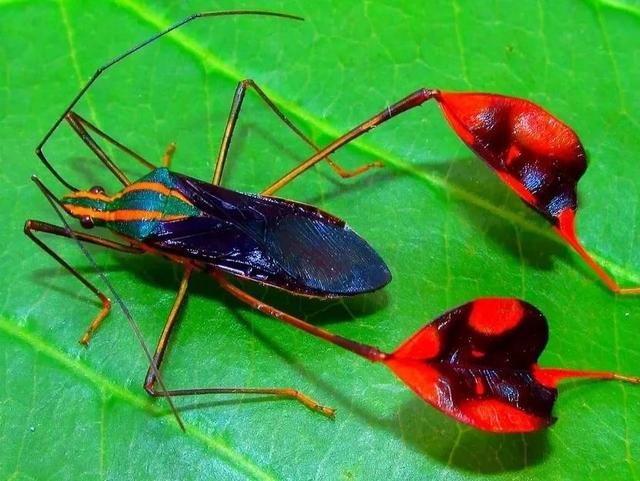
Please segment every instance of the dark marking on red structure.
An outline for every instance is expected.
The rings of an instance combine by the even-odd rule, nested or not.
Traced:
[[[574,211],[577,207],[576,184],[587,168],[586,155],[580,140],[572,129],[545,110],[528,100],[494,94],[439,92],[435,97],[449,123],[462,140],[481,158],[528,204],[548,219],[554,226],[558,226],[558,216],[567,209]]]
[[[640,380],[611,373],[547,368],[539,368],[537,361],[548,340],[548,326],[544,316],[537,308],[522,300],[511,298],[483,298],[460,306],[442,315],[412,336],[395,351],[383,357],[383,362],[403,381],[422,398],[449,416],[478,429],[501,433],[534,431],[553,424],[552,408],[558,394],[557,383],[567,378],[617,379],[636,383]]]
[[[562,237],[568,242],[612,291],[624,294],[640,294],[640,288],[621,288],[589,255],[578,240],[575,230],[575,214],[578,206],[577,195],[577,183],[587,168],[586,153],[576,133],[552,114],[531,101],[519,98],[487,93],[463,93],[428,90],[429,96],[438,102],[447,120],[463,142],[492,168],[502,180],[528,205],[545,217]]]

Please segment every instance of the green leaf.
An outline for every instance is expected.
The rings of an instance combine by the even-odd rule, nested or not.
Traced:
[[[205,276],[196,276],[163,370],[168,386],[293,386],[339,411],[333,422],[291,401],[233,397],[178,400],[188,433],[181,433],[162,400],[149,400],[141,387],[147,364],[121,312],[115,307],[86,350],[76,342],[100,307],[94,297],[20,232],[25,219],[57,220],[29,177],[35,172],[60,196],[65,191],[34,157],[33,148],[96,68],[131,46],[197,9],[261,8],[303,15],[305,23],[268,18],[202,19],[123,62],[101,78],[77,110],[119,140],[157,163],[170,140],[178,143],[173,168],[205,180],[210,177],[234,88],[241,78],[253,78],[318,144],[324,144],[420,86],[495,92],[525,97],[543,105],[577,130],[590,155],[590,168],[580,183],[579,238],[623,285],[640,284],[640,134],[639,3],[614,0],[401,2],[259,1],[191,2],[188,10],[176,1],[147,5],[138,0],[36,2],[1,0],[0,5],[0,117],[1,205],[6,227],[1,233],[0,350],[0,479],[256,479],[263,480],[470,479],[640,479],[640,388],[617,383],[577,382],[562,385],[555,413],[560,419],[550,430],[526,436],[492,436],[455,423],[421,401],[385,370],[248,309],[228,296]],[[434,103],[405,114],[338,152],[336,160],[349,168],[381,158],[386,169],[342,182],[323,164],[286,187],[282,195],[317,205],[342,217],[374,245],[393,270],[394,280],[384,291],[353,300],[320,302],[257,288],[252,290],[266,301],[338,333],[389,350],[428,321],[449,308],[480,296],[519,296],[538,306],[550,319],[551,337],[542,365],[640,374],[640,299],[613,297],[540,217],[529,211],[450,131]],[[224,185],[247,191],[260,191],[310,152],[249,92],[232,148]],[[92,252],[126,301],[152,347],[171,307],[181,273],[179,267],[150,256],[134,257],[93,248]],[[64,124],[46,149],[49,156],[77,185],[116,184]],[[71,241],[51,238],[51,245],[93,280],[93,269]],[[132,176],[141,174],[124,155],[115,156]]]

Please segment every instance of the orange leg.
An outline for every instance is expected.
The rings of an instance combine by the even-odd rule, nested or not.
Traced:
[[[139,254],[144,252],[132,244],[128,245],[122,244],[98,237],[75,231],[72,233],[61,227],[48,223],[35,220],[27,220],[24,227],[25,234],[35,243],[59,263],[68,271],[96,295],[102,304],[102,308],[92,322],[82,337],[79,342],[84,345],[88,345],[89,340],[104,319],[109,314],[111,307],[111,301],[92,283],[64,260],[51,248],[35,235],[34,232],[41,232],[69,238],[76,238],[81,241],[124,252],[135,254]]]
[[[294,179],[317,163],[343,146],[390,119],[405,111],[418,106],[432,98],[437,94],[437,90],[421,89],[413,93],[364,122],[359,125],[321,150],[292,170],[263,191],[261,195],[272,195]]]
[[[375,347],[359,343],[332,333],[288,314],[262,302],[231,283],[219,272],[213,271],[211,275],[220,285],[224,289],[239,300],[257,310],[274,318],[291,325],[308,333],[337,345],[373,362],[377,362],[384,361],[388,355]]]
[[[240,82],[236,89],[230,112],[223,136],[212,182],[215,185],[219,185],[221,181],[223,171],[234,130],[237,122],[247,88],[252,88],[266,104],[275,115],[301,139],[313,149],[319,152],[319,147],[310,139],[296,126],[291,122],[254,81],[249,78]],[[335,172],[343,178],[350,178],[365,172],[370,169],[384,166],[379,162],[373,162],[359,167],[351,171],[345,170],[327,156],[323,156],[319,160],[326,159],[329,164]]]
[[[334,416],[335,410],[320,404],[311,398],[293,388],[256,388],[234,387],[216,387],[163,390],[159,391],[155,389],[156,375],[153,370],[149,369],[145,378],[144,389],[153,397],[176,396],[185,396],[219,394],[243,394],[268,395],[292,398],[299,401],[310,409],[330,417]],[[183,275],[175,300],[157,344],[154,359],[155,364],[159,370],[164,358],[165,352],[180,309],[184,301],[192,271],[192,266],[186,266]]]

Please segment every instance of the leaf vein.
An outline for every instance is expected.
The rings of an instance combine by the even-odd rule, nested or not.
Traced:
[[[588,4],[596,7],[601,6],[606,7],[610,9],[619,11],[630,15],[640,20],[640,8],[626,3],[621,1],[615,0],[583,0]]]
[[[88,381],[109,394],[134,407],[156,415],[161,414],[161,410],[153,405],[148,401],[119,386],[113,382],[77,360],[70,358],[63,352],[53,347],[45,340],[36,336],[11,322],[0,317],[0,330],[10,336],[33,349],[36,353],[40,353],[61,365],[77,376]],[[276,481],[275,477],[258,466],[244,456],[235,451],[220,439],[216,439],[190,425],[185,435],[204,444],[209,449],[219,455],[221,459],[231,466],[251,476],[251,478],[263,481]],[[174,428],[178,429],[176,422],[172,418],[169,422]]]

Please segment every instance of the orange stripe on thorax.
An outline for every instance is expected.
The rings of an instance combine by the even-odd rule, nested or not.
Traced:
[[[113,199],[113,197],[104,194],[94,193],[87,191],[75,191],[64,196],[64,198],[73,198],[88,199],[106,202],[111,202]]]
[[[88,216],[94,219],[102,220],[107,222],[124,221],[166,220],[165,221],[185,219],[189,216],[184,215],[167,215],[160,211],[152,211],[132,209],[122,209],[115,211],[100,211],[95,209],[65,204],[65,208],[69,211],[71,215],[78,217]]]
[[[184,195],[161,184],[156,182],[137,182],[126,187],[120,192],[112,196],[84,191],[79,191],[71,193],[66,196],[68,198],[84,198],[106,202],[110,202],[119,199],[128,193],[134,191],[146,190],[156,192],[163,195],[173,197],[190,205],[193,205]]]
[[[190,201],[186,197],[180,193],[174,190],[170,189],[162,184],[155,182],[138,182],[128,186],[119,193],[114,195],[113,199],[119,198],[129,192],[141,190],[147,190],[156,192],[166,196],[170,196],[178,199],[190,205],[192,205]]]

